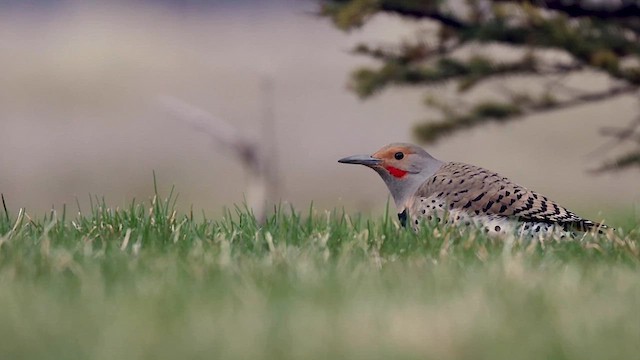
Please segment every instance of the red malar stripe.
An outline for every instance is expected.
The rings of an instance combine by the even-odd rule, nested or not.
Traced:
[[[386,167],[386,168],[389,172],[392,175],[397,178],[401,178],[405,176],[407,173],[408,172],[391,166]]]

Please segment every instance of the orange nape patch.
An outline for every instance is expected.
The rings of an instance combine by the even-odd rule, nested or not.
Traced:
[[[393,176],[397,178],[401,178],[405,176],[407,173],[408,172],[391,166],[385,166],[386,170]]]

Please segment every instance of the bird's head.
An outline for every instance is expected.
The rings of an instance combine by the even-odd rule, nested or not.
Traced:
[[[356,155],[343,158],[339,160],[340,163],[357,164],[368,166],[377,172],[382,178],[389,189],[399,210],[403,210],[406,202],[417,190],[421,184],[438,170],[443,163],[434,158],[423,149],[416,145],[404,143],[394,143],[383,147],[372,155]]]

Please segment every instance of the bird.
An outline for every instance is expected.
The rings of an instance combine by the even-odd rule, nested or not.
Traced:
[[[561,206],[547,197],[520,185],[497,173],[478,166],[459,162],[446,162],[436,159],[420,146],[407,143],[393,143],[383,147],[371,155],[356,155],[339,159],[339,163],[364,165],[376,171],[384,181],[397,207],[399,221],[405,227],[409,221],[416,231],[421,222],[453,224],[458,226],[479,228],[490,235],[503,237],[508,235],[531,236],[570,236],[579,232],[602,231],[606,226],[581,217]]]

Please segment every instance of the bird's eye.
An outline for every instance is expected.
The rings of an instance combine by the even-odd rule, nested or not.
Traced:
[[[401,160],[405,157],[404,156],[403,152],[396,152],[394,155],[395,159],[397,160]]]

